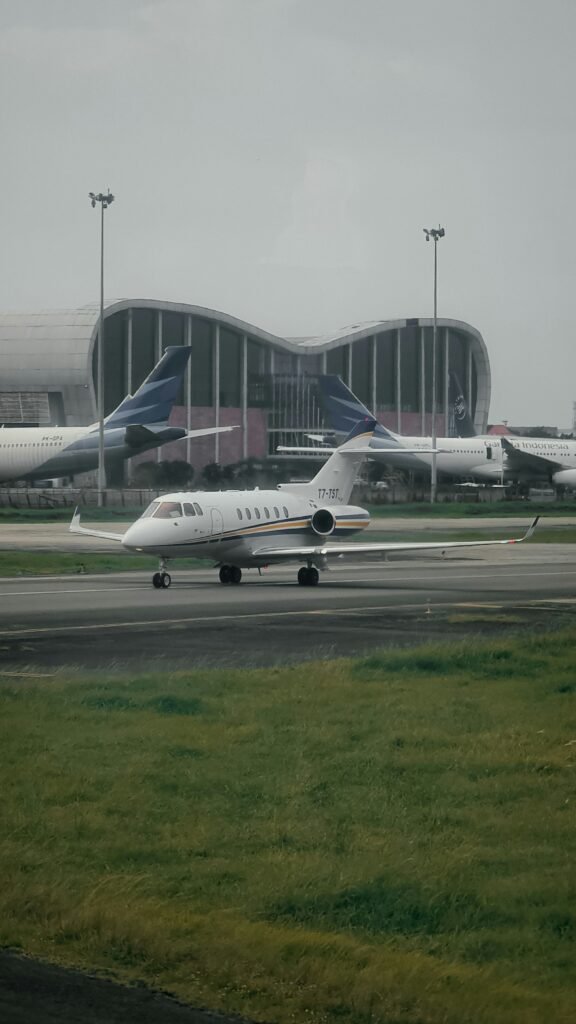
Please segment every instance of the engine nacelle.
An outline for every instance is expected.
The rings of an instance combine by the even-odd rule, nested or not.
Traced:
[[[321,536],[328,536],[333,533],[336,525],[336,511],[329,508],[319,508],[314,513],[311,519],[310,524],[314,532]]]
[[[555,485],[569,488],[576,489],[576,469],[568,469],[564,470],[560,470],[552,474],[552,480]]]
[[[316,508],[311,518],[310,525],[315,533],[322,537],[329,537],[337,528],[339,536],[355,533],[367,527],[370,521],[370,516],[367,510],[356,506],[346,506]]]

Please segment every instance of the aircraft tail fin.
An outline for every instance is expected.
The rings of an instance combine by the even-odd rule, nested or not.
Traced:
[[[319,375],[318,380],[318,389],[321,403],[330,428],[340,434],[348,434],[357,422],[373,418],[373,414],[366,407],[337,375]],[[397,436],[382,425],[376,422],[375,436],[391,441],[395,440]]]
[[[367,416],[356,422],[345,441],[339,448],[334,451],[312,480],[307,483],[302,483],[278,485],[278,489],[297,493],[316,500],[344,504],[349,502],[357,471],[366,456],[369,443],[373,436],[378,422],[372,417]]]
[[[463,390],[457,375],[453,370],[449,370],[449,392],[448,396],[449,406],[449,434],[453,437],[475,437],[477,433],[469,412],[468,405],[464,396]]]
[[[117,408],[105,419],[106,429],[124,427],[128,425],[146,425],[167,422],[178,395],[183,375],[191,353],[190,346],[174,346],[166,348],[162,357],[134,394],[126,396]]]

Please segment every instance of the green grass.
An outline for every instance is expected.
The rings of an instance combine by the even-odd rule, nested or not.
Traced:
[[[553,502],[545,502],[510,500],[491,502],[444,502],[441,494],[438,502],[432,505],[427,501],[413,503],[383,504],[371,504],[367,506],[373,516],[391,517],[410,516],[419,518],[452,517],[456,518],[465,517],[526,517],[527,521],[539,514],[547,516],[576,516],[576,499]]]
[[[456,521],[452,530],[439,530],[434,528],[433,524],[428,528],[416,530],[385,530],[385,523],[377,530],[364,531],[354,536],[352,540],[362,542],[369,540],[373,542],[385,541],[418,542],[482,541],[520,537],[530,525],[528,519],[525,527],[474,530],[470,528],[458,530]],[[533,544],[560,544],[576,543],[576,527],[562,526],[548,529],[541,523],[537,527],[533,535],[526,543]]]
[[[154,572],[158,567],[158,559],[152,556],[133,555],[129,554],[82,552],[83,553],[36,552],[0,550],[0,577],[12,577],[32,575],[49,575],[120,572],[142,570]],[[195,559],[179,559],[176,566],[181,569],[202,567],[214,563]]]
[[[186,1000],[267,1021],[366,1024],[566,1024],[573,1021],[576,996],[576,842],[574,784],[576,765],[576,673],[573,655],[576,631],[484,644],[449,645],[374,654],[364,659],[249,671],[205,670],[137,676],[110,673],[102,678],[59,672],[49,679],[6,677],[0,687],[1,756],[0,942],[64,964],[90,968],[167,989]]]
[[[537,514],[551,517],[576,515],[576,499],[553,502],[513,501],[499,501],[491,503],[479,503],[442,502],[442,495],[435,506],[426,501],[421,502],[390,504],[367,504],[372,516],[385,518],[406,516],[418,518],[471,517],[525,517],[527,522]],[[37,523],[68,522],[72,519],[73,507],[63,507],[40,509],[0,507],[0,523]],[[141,506],[99,508],[95,506],[80,507],[83,519],[93,522],[132,522],[141,515],[144,510]]]

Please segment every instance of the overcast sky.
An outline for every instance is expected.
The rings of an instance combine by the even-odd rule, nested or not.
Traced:
[[[489,350],[494,382],[490,418],[520,424],[570,424],[576,392],[576,204],[575,67],[576,2],[567,0],[0,0],[0,116],[2,204],[0,309],[4,311],[77,306],[97,299],[99,286],[98,213],[92,210],[86,193],[110,188],[118,198],[106,216],[106,292],[109,297],[144,297],[188,302],[220,309],[283,336],[323,333],[366,320],[433,314],[433,246],[425,243],[422,227],[443,224],[447,235],[439,244],[439,315],[466,320],[482,332]]]

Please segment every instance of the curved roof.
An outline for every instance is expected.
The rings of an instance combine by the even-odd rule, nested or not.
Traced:
[[[97,337],[99,304],[92,303],[75,309],[49,310],[27,313],[0,313],[0,362],[4,384],[13,384],[21,380],[24,367],[27,386],[61,384],[63,373],[68,384],[85,383],[86,365]],[[114,299],[105,303],[105,317],[132,307],[179,312],[222,324],[253,338],[293,353],[326,351],[373,335],[413,325],[432,326],[433,318],[419,318],[367,321],[344,327],[326,334],[298,338],[278,336],[224,312],[190,304],[147,299]],[[489,373],[488,353],[480,332],[466,322],[438,317],[438,325],[461,331],[473,338],[476,359],[480,369]]]

